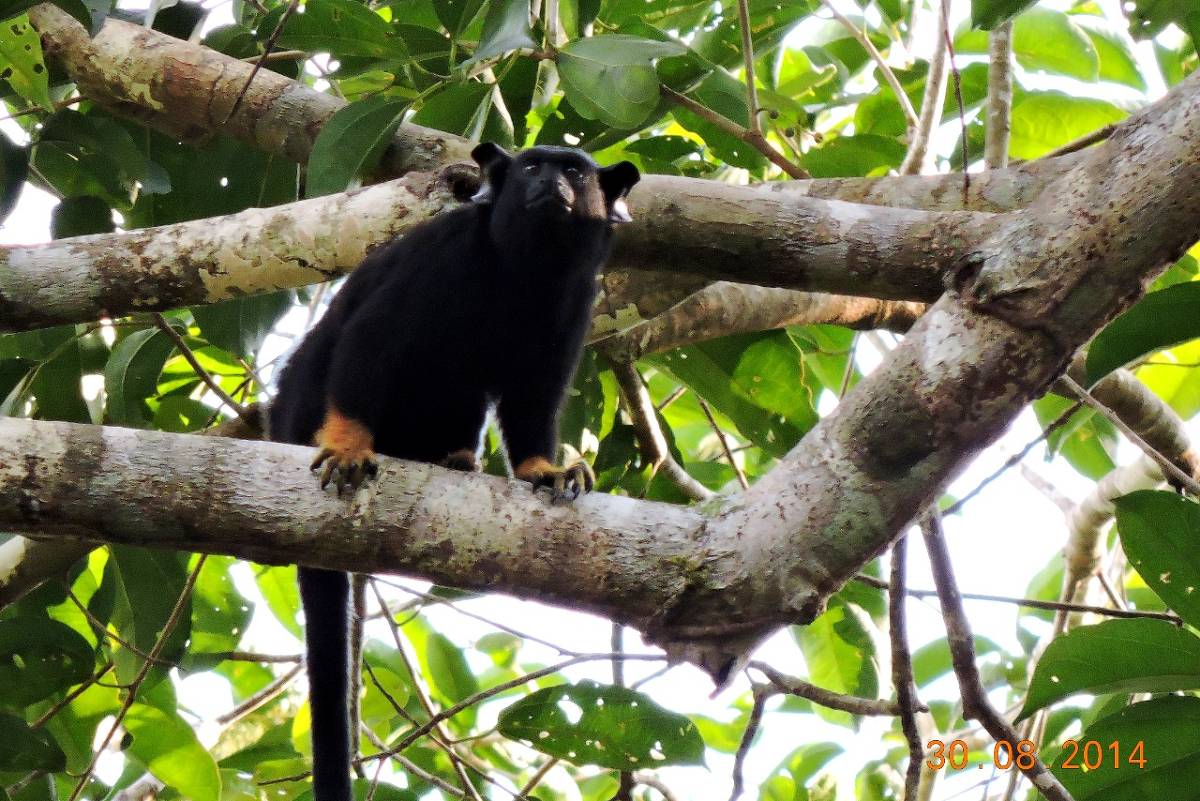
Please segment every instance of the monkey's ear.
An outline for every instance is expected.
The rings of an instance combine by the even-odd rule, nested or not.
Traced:
[[[624,223],[633,221],[624,198],[640,179],[639,170],[629,161],[623,161],[616,164],[600,169],[598,174],[600,186],[604,194],[609,221],[613,223]]]
[[[479,190],[471,197],[472,202],[480,204],[490,204],[494,201],[499,192],[512,157],[502,148],[492,142],[484,142],[475,147],[471,153],[472,157],[480,167],[481,177],[481,184]]]

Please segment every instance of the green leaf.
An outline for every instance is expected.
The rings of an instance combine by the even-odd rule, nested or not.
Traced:
[[[530,28],[529,15],[530,4],[525,0],[492,0],[489,5],[484,24],[479,46],[468,63],[474,64],[514,50],[536,47]]]
[[[1132,42],[1127,33],[1117,28],[1101,18],[1085,15],[1075,15],[1071,19],[1078,26],[1083,29],[1091,41],[1099,58],[1099,79],[1130,86],[1141,91],[1146,91],[1148,86],[1137,61]]]
[[[0,706],[19,709],[87,680],[93,673],[95,661],[93,649],[81,635],[68,626],[52,619],[23,615],[0,621],[0,687],[4,688]]]
[[[1200,584],[1200,507],[1193,501],[1166,491],[1138,491],[1115,500],[1117,521],[1122,544],[1132,564],[1155,593],[1192,626],[1200,625],[1200,599],[1196,591]]]
[[[742,140],[692,112],[680,107],[672,107],[671,113],[681,126],[700,135],[712,153],[729,165],[751,170],[759,169],[767,163],[759,151]],[[722,70],[717,70],[706,76],[689,95],[705,107],[740,125],[748,125],[749,119],[745,85]]]
[[[944,639],[939,639],[919,648],[912,655],[912,664],[914,679],[918,687],[923,687],[951,671],[952,663],[948,642]],[[990,653],[1002,653],[999,645],[989,638],[979,635],[974,635],[974,645],[976,657],[982,657]]]
[[[649,359],[654,364],[670,373],[734,422],[741,434],[772,455],[781,456],[791,449],[816,422],[817,418],[809,392],[802,391],[806,384],[801,352],[784,330],[757,334],[735,335],[684,347]]]
[[[215,304],[192,307],[192,313],[201,334],[210,343],[234,355],[248,360],[254,358],[266,337],[285,313],[293,306],[294,293],[291,289],[278,292],[249,296]]]
[[[694,723],[685,716],[664,709],[647,696],[623,687],[601,685],[592,681],[584,681],[574,685],[566,684],[539,690],[508,707],[499,716],[498,729],[507,738],[523,741],[538,751],[582,765],[589,764],[620,770],[630,770],[671,765],[703,765],[704,744]]]
[[[1083,765],[1084,759],[1083,744],[1093,741],[1100,744],[1104,758],[1101,765],[1093,770],[1065,768],[1062,763],[1073,754],[1071,749],[1063,749],[1052,769],[1076,801],[1146,801],[1150,799],[1169,799],[1173,801],[1197,801],[1200,797],[1200,726],[1195,725],[1200,716],[1200,698],[1168,696],[1131,705],[1090,725],[1084,733],[1073,738],[1082,745],[1074,760],[1075,765]],[[1128,761],[1139,744],[1145,760],[1144,767]],[[1116,743],[1118,762],[1114,765],[1112,743]]]
[[[18,717],[6,714],[0,714],[0,741],[5,745],[0,750],[0,771],[19,772],[23,774],[33,771],[47,771],[56,772],[64,770],[66,766],[66,758],[62,750],[45,730],[31,730],[26,722]]]
[[[193,605],[191,641],[189,645],[189,657],[197,654],[225,652],[235,650],[252,616],[254,605],[237,590],[229,569],[239,561],[227,556],[210,555],[200,573],[194,591],[196,601]]]
[[[144,401],[155,395],[159,376],[168,357],[174,350],[174,344],[159,329],[143,329],[134,332],[116,343],[104,371],[108,418],[114,423],[132,426],[145,426],[149,420]]]
[[[91,14],[87,5],[79,0],[51,0],[52,4],[58,7],[70,15],[88,29],[92,35],[96,33],[106,14],[108,4],[104,4],[104,13],[100,13],[95,17]],[[40,0],[0,0],[0,22],[17,16],[32,7],[39,4]]]
[[[0,224],[6,219],[15,206],[19,198],[28,172],[29,158],[29,149],[16,144],[0,131]]]
[[[219,801],[221,794],[221,778],[214,759],[201,744],[191,726],[176,714],[169,714],[158,708],[138,703],[131,707],[124,721],[124,726],[131,738],[128,751],[146,766],[155,777],[191,801]]]
[[[492,100],[493,86],[477,82],[468,82],[450,86],[427,99],[412,119],[412,123],[470,137],[481,130],[487,117],[492,111]]]
[[[440,22],[452,36],[456,37],[462,33],[479,12],[484,0],[433,0],[433,6]]]
[[[1103,417],[1090,408],[1083,407],[1072,414],[1069,420],[1051,433],[1048,439],[1048,449],[1051,454],[1061,453],[1077,471],[1096,481],[1114,468],[1117,439],[1115,427]],[[1072,401],[1049,392],[1032,404],[1039,423],[1044,427],[1055,421],[1073,405]]]
[[[790,630],[805,656],[810,680],[821,687],[840,693],[873,699],[878,697],[880,682],[880,666],[873,635],[874,627],[868,615],[856,605],[837,601],[836,596],[826,611],[807,626],[793,626]],[[819,707],[815,710],[824,718],[844,725],[850,721],[849,713],[824,709]]]
[[[127,546],[111,546],[110,563],[118,582],[112,621],[125,640],[130,643],[142,654],[151,651],[159,639],[183,588],[186,577],[186,555],[173,552],[149,550]],[[183,615],[170,634],[159,656],[166,663],[178,661],[190,636],[192,598],[188,600]],[[116,676],[120,682],[129,682],[142,667],[145,659],[121,647],[115,654]]]
[[[1031,92],[1023,94],[1013,105],[1010,156],[1019,159],[1035,159],[1058,147],[1124,118],[1127,112],[1106,101],[1092,98],[1070,96],[1060,92]]]
[[[1067,634],[1052,641],[1037,664],[1019,720],[1067,696],[1082,692],[1093,694],[1147,692],[1163,692],[1200,688],[1200,638],[1166,621],[1146,619],[1116,619],[1074,629]]]
[[[1045,71],[1077,78],[1084,81],[1095,81],[1099,74],[1099,56],[1091,40],[1069,15],[1059,11],[1034,7],[1017,17],[1013,25],[1013,46],[1015,59],[1024,68],[1031,71]]]
[[[417,617],[403,626],[403,631],[414,644],[423,673],[429,680],[435,695],[441,701],[453,704],[479,691],[478,681],[467,663],[462,650],[444,635],[431,629],[424,619]]]
[[[292,14],[285,24],[277,44],[279,48],[296,49],[308,52],[326,52],[334,56],[360,56],[405,60],[407,53],[404,43],[381,17],[365,5],[354,0],[309,0],[301,13]],[[275,28],[287,5],[281,5],[272,10],[259,24],[257,32],[260,39],[265,39]]]
[[[295,566],[255,566],[256,583],[268,607],[285,629],[298,639],[304,640],[303,630],[297,619],[300,609],[300,600]]]
[[[803,157],[803,166],[816,178],[865,176],[875,172],[896,167],[903,161],[905,146],[893,138],[868,134],[829,137],[821,147],[809,150]]]
[[[557,63],[567,96],[580,114],[589,119],[598,119],[614,128],[633,129],[643,122],[657,107],[659,100],[659,82],[654,66],[654,59],[685,53],[687,49],[677,44],[617,34],[584,38],[570,42],[560,50]]]
[[[30,24],[27,16],[22,14],[0,23],[0,80],[7,81],[14,91],[26,100],[48,109],[54,104],[49,94],[48,73],[44,64],[40,37]]]
[[[990,30],[1018,14],[1026,8],[1033,5],[1038,0],[971,0],[971,20],[974,27]]]
[[[408,102],[377,95],[340,108],[323,126],[313,146],[308,163],[307,197],[315,197],[344,191],[359,177],[376,166],[400,123]]]
[[[1144,356],[1196,338],[1200,337],[1200,283],[1190,282],[1173,286],[1147,295],[1103,329],[1088,349],[1087,372],[1089,382],[1093,384],[1108,373]]]
[[[51,237],[55,239],[91,234],[112,232],[115,228],[111,208],[105,200],[95,196],[87,195],[65,198],[59,202],[51,212]]]
[[[1131,34],[1137,39],[1145,39],[1154,37],[1170,24],[1175,23],[1192,37],[1193,44],[1200,46],[1200,7],[1194,0],[1133,0],[1133,10],[1129,13]]]
[[[37,418],[42,419],[87,423],[92,422],[91,415],[82,393],[82,379],[83,375],[82,356],[78,338],[73,337],[66,344],[56,351],[54,357],[40,366],[30,385],[30,389],[37,400]]]

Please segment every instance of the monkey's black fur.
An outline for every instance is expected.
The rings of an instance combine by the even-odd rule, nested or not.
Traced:
[[[351,274],[323,317],[303,341],[283,370],[270,412],[269,435],[276,441],[322,446],[318,462],[328,459],[325,477],[354,485],[374,468],[370,447],[384,455],[472,468],[489,407],[495,407],[509,461],[517,476],[538,484],[553,483],[560,493],[591,489],[587,468],[554,468],[558,411],[578,361],[590,319],[598,272],[608,254],[612,223],[628,220],[623,198],[640,177],[628,161],[601,170],[582,150],[541,146],[511,156],[493,144],[482,144],[472,153],[483,173],[483,186],[471,204],[445,213],[373,253]],[[349,576],[338,572],[301,567],[300,586],[306,616],[316,801],[350,801],[349,727]],[[338,439],[337,432],[366,430],[366,439]],[[369,443],[357,449],[345,447],[346,441]]]

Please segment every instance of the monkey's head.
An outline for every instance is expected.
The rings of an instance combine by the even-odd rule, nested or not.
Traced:
[[[482,178],[481,187],[471,200],[476,203],[493,205],[495,220],[503,225],[532,224],[543,230],[560,225],[569,228],[574,224],[594,225],[629,222],[631,218],[624,198],[640,178],[637,168],[627,160],[603,169],[587,154],[579,149],[553,146],[537,146],[512,155],[493,143],[482,143],[473,150],[472,156],[479,165]]]

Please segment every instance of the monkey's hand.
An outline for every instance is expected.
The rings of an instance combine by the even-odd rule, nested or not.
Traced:
[[[579,461],[566,466],[556,466],[541,456],[527,458],[515,469],[515,475],[518,479],[530,482],[534,491],[541,487],[551,487],[555,500],[574,500],[582,493],[591,491],[595,484],[595,476],[587,462]]]
[[[347,417],[331,407],[327,411],[324,424],[316,434],[316,443],[319,451],[310,468],[315,470],[324,465],[319,486],[323,489],[333,480],[339,495],[347,485],[356,490],[365,478],[375,476],[378,468],[377,459],[373,449],[373,435],[362,423]]]

